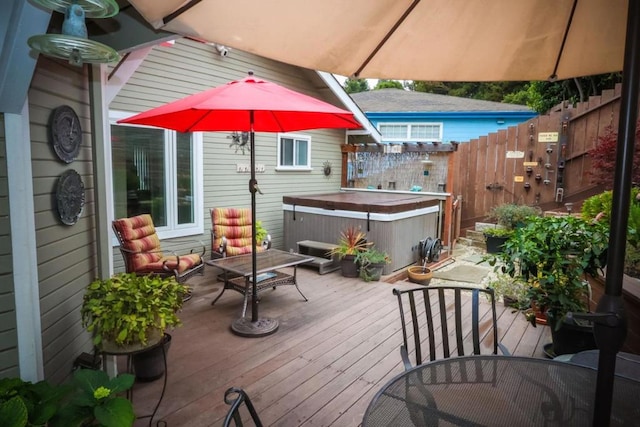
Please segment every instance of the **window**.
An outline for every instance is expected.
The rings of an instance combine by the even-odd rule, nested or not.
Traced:
[[[310,151],[311,140],[310,136],[290,134],[278,134],[278,150],[277,169],[282,170],[311,170],[311,155]]]
[[[442,123],[414,123],[398,124],[380,123],[379,127],[382,137],[385,142],[421,142],[442,141]]]
[[[203,233],[202,202],[202,169],[201,165],[202,138],[201,133],[180,133],[173,131],[141,126],[117,125],[116,121],[125,116],[120,114],[119,117],[111,117],[111,142],[114,218],[128,217],[145,213],[150,213],[161,238]]]

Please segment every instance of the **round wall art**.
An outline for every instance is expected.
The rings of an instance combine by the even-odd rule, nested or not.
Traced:
[[[66,163],[71,163],[78,155],[82,139],[82,131],[80,122],[74,110],[67,105],[63,105],[54,109],[50,116],[49,130],[50,136],[50,141],[57,156]]]
[[[81,177],[75,170],[71,169],[63,173],[58,180],[55,196],[57,212],[60,219],[65,225],[72,225],[77,222],[82,212],[85,200],[84,185]]]

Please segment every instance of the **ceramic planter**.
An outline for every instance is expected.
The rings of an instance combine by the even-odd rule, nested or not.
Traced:
[[[428,268],[420,266],[410,266],[407,270],[408,279],[413,283],[416,283],[421,285],[428,286],[433,276],[433,272]]]

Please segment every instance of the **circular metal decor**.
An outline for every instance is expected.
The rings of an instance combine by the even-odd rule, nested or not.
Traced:
[[[65,105],[55,108],[51,113],[49,126],[51,143],[55,152],[60,159],[66,163],[71,163],[78,155],[82,139],[82,131],[79,119],[75,112],[71,107]]]
[[[55,195],[58,214],[61,221],[67,225],[72,225],[77,222],[82,212],[85,200],[84,187],[81,176],[75,170],[71,169],[63,173],[60,177],[58,181]]]

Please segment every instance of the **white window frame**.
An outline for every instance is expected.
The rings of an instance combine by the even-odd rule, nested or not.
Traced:
[[[165,160],[166,180],[165,184],[168,210],[167,215],[168,226],[156,227],[157,234],[160,239],[173,238],[195,235],[202,235],[204,231],[203,201],[204,197],[203,187],[203,132],[192,132],[193,150],[192,154],[194,197],[193,203],[194,215],[194,222],[187,224],[177,224],[178,218],[178,212],[177,195],[175,190],[177,177],[176,150],[176,131],[170,130],[165,130],[165,150],[167,154]],[[132,116],[137,113],[117,111],[109,111],[109,125],[128,126],[158,129],[150,126],[119,124],[116,121]],[[112,199],[112,204],[109,208],[115,219],[115,206]],[[112,150],[111,142],[108,139],[106,149],[110,154]],[[113,234],[112,239],[112,246],[118,246],[118,242]],[[113,174],[110,178],[113,184]]]
[[[443,122],[381,122],[377,124],[377,130],[381,133],[383,142],[442,142],[443,134]],[[439,134],[437,138],[411,138],[411,126],[439,126]],[[382,134],[381,127],[384,126],[406,126],[406,137],[390,138]]]
[[[276,171],[312,171],[311,162],[311,135],[292,133],[277,133],[277,160]],[[282,165],[281,152],[281,144],[283,138],[294,140],[294,159],[297,159],[297,148],[295,142],[297,140],[307,142],[307,165]]]

